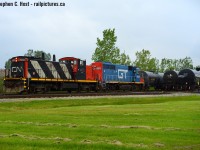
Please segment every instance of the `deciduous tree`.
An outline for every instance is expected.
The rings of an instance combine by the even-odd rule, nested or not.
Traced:
[[[183,69],[193,69],[193,63],[191,58],[190,57],[186,57],[182,59],[173,59],[163,58],[161,61],[159,69],[159,72],[164,72],[170,70],[174,70],[179,71]]]
[[[148,71],[152,71],[156,72],[158,71],[158,67],[159,61],[158,59],[154,58],[151,57],[151,54],[149,50],[145,50],[143,49],[142,51],[138,51],[135,53],[136,57],[135,62],[134,60],[134,65],[138,67],[142,70]]]
[[[124,51],[122,54],[121,52],[120,60],[120,64],[125,65],[131,65],[131,60],[128,54],[127,56]]]
[[[129,62],[130,60],[129,56],[124,53],[120,54],[120,49],[117,47],[116,46],[117,36],[115,34],[115,29],[107,29],[103,31],[103,39],[97,38],[97,46],[94,53],[93,52],[92,59],[94,61],[99,61],[110,62],[114,64],[121,64],[121,63],[125,64]],[[122,59],[124,60],[121,60]]]
[[[35,51],[31,49],[30,49],[27,51],[28,52],[23,55],[26,56],[32,57],[30,56],[40,58],[42,57],[42,53],[44,53],[45,59],[46,60],[48,61],[51,60],[51,54],[49,53],[47,53],[41,50],[37,50]],[[9,69],[11,65],[11,61],[9,60],[5,62],[5,68],[8,69]]]
[[[200,65],[199,65],[194,68],[198,71],[200,71]]]
[[[31,49],[29,49],[27,53],[24,54],[24,56],[30,56],[28,57],[33,56],[38,58],[42,57],[42,53],[44,53],[45,59],[46,60],[48,61],[51,60],[51,54],[49,53],[47,53],[42,50],[37,50],[35,51]]]
[[[9,60],[5,62],[5,69],[9,69],[11,66],[11,61]]]

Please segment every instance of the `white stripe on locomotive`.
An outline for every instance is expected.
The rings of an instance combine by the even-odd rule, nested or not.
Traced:
[[[59,78],[60,80],[60,76],[53,64],[52,62],[46,62],[46,64],[54,77],[55,78]]]
[[[64,73],[67,78],[67,79],[71,79],[72,78],[66,65],[64,64],[60,64],[61,67]]]
[[[40,78],[46,78],[46,76],[43,70],[39,64],[38,61],[31,60],[33,61],[30,61],[34,68],[38,74]]]

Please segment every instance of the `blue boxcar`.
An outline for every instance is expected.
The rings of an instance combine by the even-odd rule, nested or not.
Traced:
[[[102,62],[103,64],[103,81],[108,82],[140,82],[140,76],[138,72],[139,70],[139,68],[131,66],[121,65],[111,64],[113,63]]]

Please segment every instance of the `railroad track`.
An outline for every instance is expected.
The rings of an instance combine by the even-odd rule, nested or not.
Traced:
[[[46,98],[63,97],[78,97],[95,96],[114,96],[119,95],[117,96],[130,95],[156,95],[169,94],[169,92],[157,91],[156,93],[155,91],[151,92],[147,91],[149,92],[102,92],[94,93],[96,92],[84,93],[85,92],[79,93],[74,92],[70,93],[53,93],[37,94],[25,94],[21,95],[11,94],[2,94],[0,95],[0,99],[9,99],[13,98],[11,99],[26,98]]]

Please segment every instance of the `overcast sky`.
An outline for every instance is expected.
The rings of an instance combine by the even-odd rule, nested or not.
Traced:
[[[117,42],[116,46],[120,48],[121,52],[124,52],[130,56],[133,61],[135,58],[135,52],[143,49],[150,50],[152,57],[155,57],[159,59],[166,58],[176,59],[183,58],[187,56],[192,58],[194,66],[200,65],[200,0],[114,0],[56,0],[59,2],[65,2],[66,7],[36,7],[32,6],[26,7],[0,7],[0,49],[1,55],[0,64],[0,68],[4,68],[5,61],[12,57],[24,55],[28,49],[41,50],[52,54],[56,54],[57,59],[63,57],[71,56],[86,59],[88,63],[92,63],[91,58],[96,46],[97,37],[102,38],[102,34],[103,30],[111,28],[116,30]],[[30,4],[39,1],[29,0]],[[12,2],[14,1],[6,0],[6,2]]]

